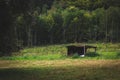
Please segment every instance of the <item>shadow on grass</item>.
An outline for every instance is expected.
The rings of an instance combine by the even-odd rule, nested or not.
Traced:
[[[86,56],[89,57],[97,57],[101,55],[99,54],[94,52],[93,52],[86,53]]]
[[[72,56],[72,59],[78,59],[79,58],[81,59],[82,58],[82,59],[88,59],[88,58],[91,58],[92,59],[92,58],[97,58],[101,56],[100,54],[94,52],[90,52],[85,54],[85,57],[81,57],[80,55],[77,54],[75,54]],[[85,58],[86,57],[86,58]]]
[[[0,69],[0,80],[119,80],[120,78],[119,73],[120,75],[120,69],[115,67],[114,65],[111,67],[112,66],[108,67],[103,66],[101,67],[97,67],[95,68],[91,66],[87,67],[74,66],[62,67],[54,67],[38,68],[20,68],[4,69]]]
[[[120,59],[120,52],[117,52],[117,55]]]

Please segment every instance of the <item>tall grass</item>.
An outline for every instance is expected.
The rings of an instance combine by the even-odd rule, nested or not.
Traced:
[[[69,57],[68,55],[67,57],[67,50],[66,46],[69,45],[81,45],[81,43],[72,43],[74,44],[69,44],[55,45],[43,46],[39,47],[27,48],[24,49],[19,52],[11,54],[13,55],[9,57],[1,57],[0,59],[11,60],[50,60],[65,59],[70,59],[68,58],[73,59],[120,59],[120,43],[115,44],[109,43],[99,43],[89,44],[87,45],[92,45],[97,47],[97,51],[95,54],[92,49],[90,49],[86,52],[88,52],[85,57],[80,57],[80,56],[75,54],[75,55]]]

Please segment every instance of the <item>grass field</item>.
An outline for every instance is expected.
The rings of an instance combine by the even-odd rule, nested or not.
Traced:
[[[119,73],[120,75],[120,60],[88,60],[68,59],[66,60],[53,60],[49,61],[45,60],[39,61],[6,61],[7,60],[0,61],[0,80],[119,80],[120,78]]]
[[[120,80],[120,43],[114,44],[110,43],[106,44],[102,43],[99,43],[95,44],[88,44],[91,45],[97,46],[97,51],[95,54],[92,49],[88,50],[87,52],[88,52],[85,57],[81,57],[77,55],[76,54],[70,57],[69,57],[66,55],[67,51],[66,46],[71,44],[54,45],[42,46],[40,47],[26,48],[20,51],[21,52],[14,53],[9,57],[1,57],[0,60],[0,80]],[[76,45],[75,42],[74,45]]]

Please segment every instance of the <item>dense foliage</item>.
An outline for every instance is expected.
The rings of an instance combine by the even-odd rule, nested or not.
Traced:
[[[120,28],[120,21],[119,23],[120,15],[120,1],[118,0],[1,0],[0,3],[0,50],[0,54],[15,51],[20,48],[26,46],[30,47],[33,46],[37,46],[45,44],[67,43],[76,42],[94,42],[98,41],[103,42],[120,42],[119,32]]]

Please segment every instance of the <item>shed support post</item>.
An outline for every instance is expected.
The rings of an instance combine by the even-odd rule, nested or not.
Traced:
[[[84,56],[86,52],[85,47],[84,45]]]

